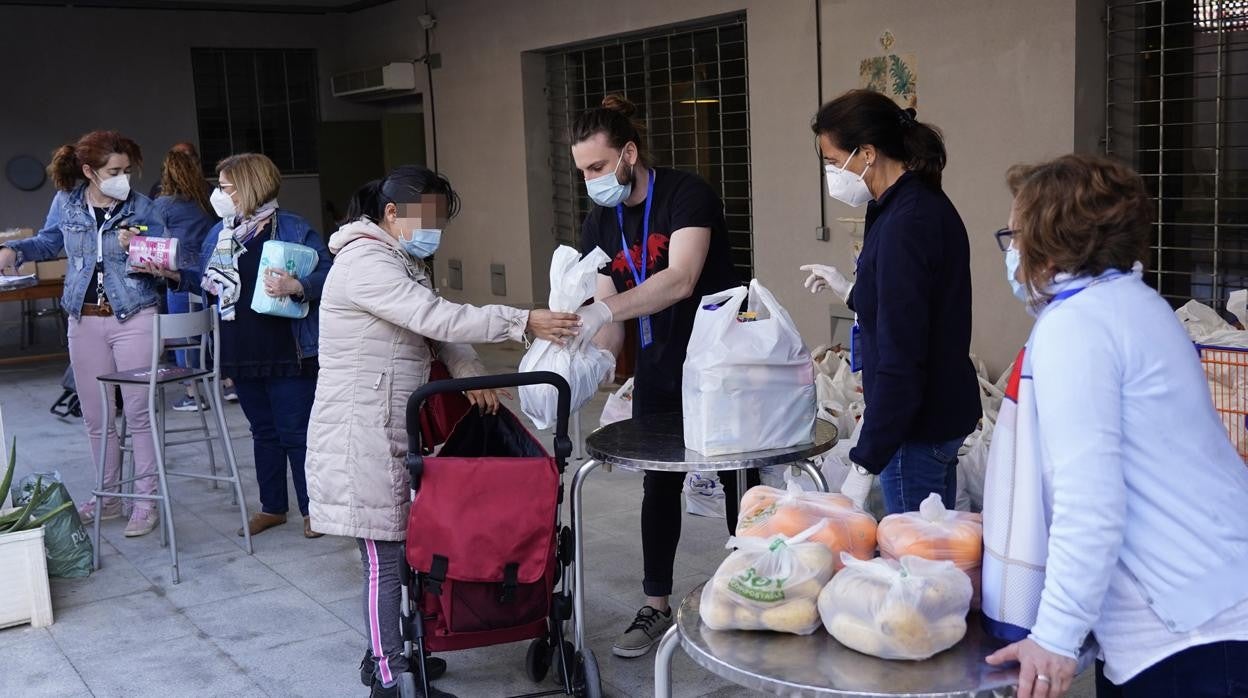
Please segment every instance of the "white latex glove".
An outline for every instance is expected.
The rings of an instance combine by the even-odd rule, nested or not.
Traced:
[[[859,466],[854,465],[849,468],[848,474],[841,488],[841,493],[849,498],[860,508],[865,508],[865,504],[870,492],[875,476]]]
[[[567,344],[570,351],[579,351],[584,347],[590,345],[594,338],[603,327],[613,321],[613,314],[607,305],[602,301],[597,301],[591,305],[582,307],[575,313],[580,317],[581,325],[576,336]]]
[[[823,265],[805,265],[800,267],[800,270],[810,272],[809,276],[803,285],[813,293],[817,293],[825,288],[830,289],[843,300],[847,301],[853,285],[849,280],[834,267]]]

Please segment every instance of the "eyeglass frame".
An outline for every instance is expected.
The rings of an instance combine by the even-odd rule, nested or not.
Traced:
[[[1006,252],[1013,243],[1013,239],[1017,231],[1007,227],[998,230],[994,233],[994,237],[1001,252]]]

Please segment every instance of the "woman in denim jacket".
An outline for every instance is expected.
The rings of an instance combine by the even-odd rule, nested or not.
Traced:
[[[100,458],[102,440],[106,440],[104,471],[105,490],[120,478],[120,455],[112,414],[103,414],[96,377],[109,373],[146,367],[150,363],[154,317],[164,291],[161,283],[151,275],[133,274],[127,263],[128,241],[146,225],[146,236],[163,236],[163,227],[150,199],[130,189],[131,171],[141,165],[141,150],[135,142],[114,131],[94,131],[57,150],[48,171],[58,190],[44,228],[34,237],[6,244],[0,251],[0,271],[8,273],[25,262],[55,259],[63,249],[68,257],[62,304],[68,315],[68,343],[75,381],[83,398],[82,409],[94,458]],[[157,487],[155,457],[144,388],[122,389],[126,419],[133,437],[136,477],[135,494],[154,495]],[[159,521],[154,501],[140,499],[135,502],[124,535],[139,536],[151,532]],[[106,520],[122,516],[121,500],[104,497],[100,515]],[[96,514],[93,502],[80,506],[80,516],[88,523]]]
[[[240,404],[250,424],[262,510],[251,517],[249,526],[252,536],[286,521],[288,508],[286,472],[289,466],[306,537],[315,539],[308,517],[308,499],[304,468],[308,423],[315,395],[317,373],[319,300],[332,259],[319,233],[302,217],[279,208],[276,198],[281,184],[281,173],[270,159],[260,154],[238,154],[222,160],[217,167],[219,187],[211,195],[211,205],[221,219],[204,238],[201,268],[166,274],[181,291],[204,292],[206,302],[216,302],[221,316],[222,371],[233,378]],[[312,248],[319,256],[318,264],[308,275],[298,279],[280,268],[260,268],[262,246],[267,239],[295,243]],[[257,313],[249,307],[254,291],[259,284],[270,297],[289,297],[312,306],[304,319],[290,319]]]

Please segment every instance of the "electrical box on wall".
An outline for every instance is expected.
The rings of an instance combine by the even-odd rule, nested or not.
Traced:
[[[448,266],[448,275],[447,284],[451,290],[463,290],[463,268],[462,261],[457,259],[450,259],[447,264]]]
[[[491,290],[494,296],[506,296],[507,294],[505,265],[501,264],[491,264],[490,269],[490,274]]]

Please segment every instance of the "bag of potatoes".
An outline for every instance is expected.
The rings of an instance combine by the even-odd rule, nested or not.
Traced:
[[[897,560],[909,554],[931,560],[948,560],[965,572],[972,583],[973,592],[972,607],[979,608],[980,587],[983,550],[983,520],[981,514],[946,509],[939,494],[932,493],[920,505],[919,511],[889,515],[878,524],[877,535],[881,557]]]
[[[844,567],[819,595],[818,608],[824,625],[834,638],[846,646],[862,653],[886,659],[924,660],[951,647],[964,638],[972,591],[969,578],[951,562],[928,560],[913,556],[903,556],[899,562],[880,558],[863,562],[843,554]]]
[[[703,622],[712,630],[766,630],[809,636],[820,626],[820,618],[816,603],[822,589],[834,573],[834,556],[825,546],[810,539],[827,525],[822,521],[792,537],[778,535],[767,538],[730,538],[726,547],[735,549],[719,567],[702,592],[700,611]]]
[[[841,494],[804,491],[796,481],[790,479],[785,490],[763,486],[757,486],[748,490],[742,498],[736,533],[740,537],[757,537],[765,539],[775,535],[793,536],[822,521],[828,522],[811,537],[812,541],[823,544],[832,555],[836,568],[840,569],[840,553],[847,552],[859,559],[867,560],[874,557],[876,545],[876,521],[870,514],[859,508],[847,497]]]

